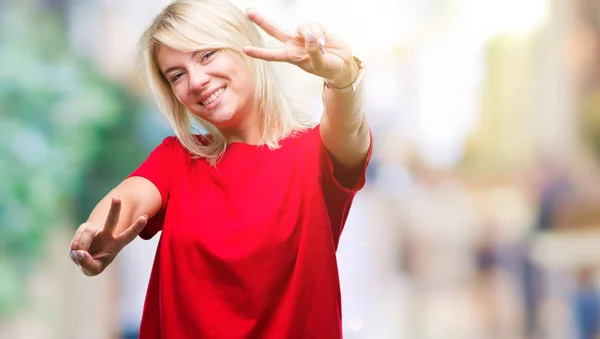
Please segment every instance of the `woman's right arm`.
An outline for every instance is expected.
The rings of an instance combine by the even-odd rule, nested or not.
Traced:
[[[80,226],[74,235],[71,245],[71,259],[79,266],[86,275],[92,276],[101,273],[114,259],[120,250],[136,238],[139,233],[143,230],[149,217],[153,217],[159,211],[162,201],[161,194],[154,184],[147,179],[134,176],[125,180],[102,199],[92,211],[87,221]]]

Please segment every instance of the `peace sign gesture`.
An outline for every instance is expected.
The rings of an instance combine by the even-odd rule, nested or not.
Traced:
[[[352,52],[345,42],[319,24],[299,25],[294,34],[290,34],[253,9],[248,9],[246,13],[250,20],[271,36],[285,44],[283,49],[268,49],[251,46],[244,47],[244,52],[249,56],[268,61],[287,62],[295,65],[308,72],[328,80],[336,87],[346,87],[354,81],[358,72],[358,68],[354,62]]]
[[[118,195],[112,198],[110,208],[104,225],[101,227],[91,222],[87,222],[81,225],[76,232],[71,243],[71,259],[80,267],[84,274],[91,276],[101,273],[114,259],[121,249],[134,240],[137,235],[143,230],[148,220],[148,216],[144,215],[137,218],[134,223],[118,235],[114,234],[118,223],[121,209],[121,199]]]

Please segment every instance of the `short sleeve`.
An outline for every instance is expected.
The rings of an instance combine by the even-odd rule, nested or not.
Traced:
[[[371,158],[373,143],[373,139],[370,130],[369,133],[370,143],[368,151],[363,163],[353,168],[349,168],[338,164],[324,145],[320,136],[319,126],[312,131],[314,134],[311,139],[318,144],[319,174],[324,199],[326,203],[331,224],[332,234],[336,249],[341,234],[345,224],[354,198],[357,192],[364,187],[366,180],[366,175],[367,167]]]
[[[136,170],[131,173],[128,177],[142,177],[153,183],[160,193],[162,201],[160,210],[156,215],[149,220],[144,230],[140,233],[140,237],[144,239],[151,239],[157,232],[162,230],[164,220],[164,216],[171,190],[177,146],[179,143],[175,137],[170,136],[164,139],[161,144],[154,149],[147,158]]]
[[[329,188],[346,193],[355,193],[364,187],[366,180],[366,174],[368,165],[371,158],[373,143],[371,132],[369,129],[369,137],[370,139],[368,152],[363,162],[359,165],[353,168],[349,168],[338,164],[325,147],[320,137],[320,131],[317,130],[317,135],[319,142],[319,162],[321,174],[323,177],[325,184],[331,186]]]

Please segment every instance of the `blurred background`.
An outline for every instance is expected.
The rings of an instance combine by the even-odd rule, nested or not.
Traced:
[[[345,339],[599,338],[600,302],[598,273],[600,250],[600,0],[236,0],[241,8],[254,7],[290,31],[302,22],[319,21],[345,39],[367,66],[367,113],[371,123],[375,146],[366,187],[357,195],[338,253],[342,286]],[[164,137],[172,133],[138,75],[134,55],[138,37],[164,4],[164,0],[0,0],[0,339],[91,339],[136,338],[149,273],[158,237],[149,241],[135,240],[101,276],[84,277],[68,258],[69,244],[76,228],[84,221],[97,201],[135,169]],[[290,98],[317,117],[321,109],[321,81],[289,65],[277,64],[276,69]],[[278,46],[278,42],[266,37],[269,46]]]

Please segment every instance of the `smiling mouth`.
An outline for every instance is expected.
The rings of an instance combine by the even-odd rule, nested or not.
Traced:
[[[225,89],[225,87],[223,87],[214,92],[208,99],[201,102],[202,105],[204,106],[208,105],[213,102],[222,94]]]

